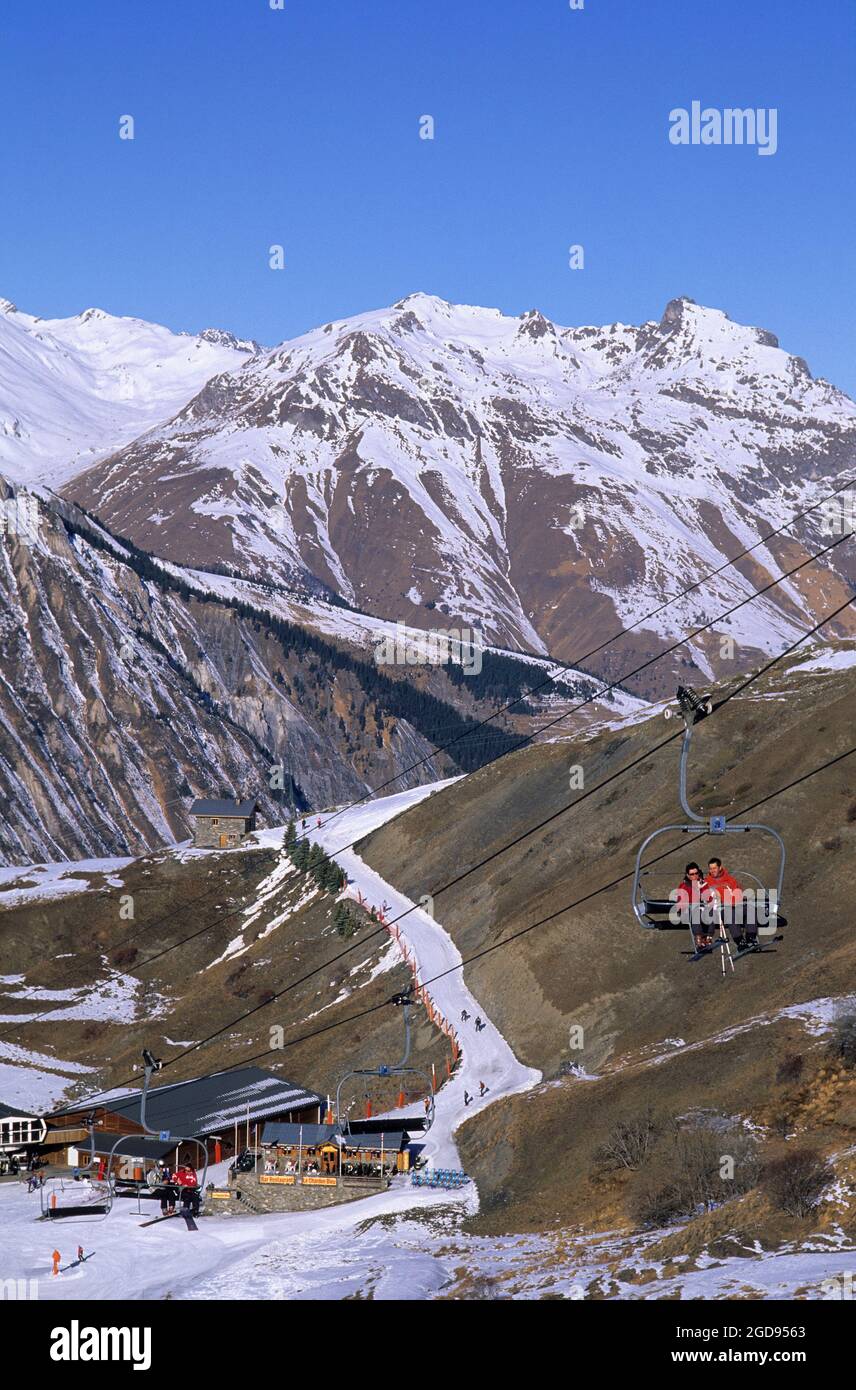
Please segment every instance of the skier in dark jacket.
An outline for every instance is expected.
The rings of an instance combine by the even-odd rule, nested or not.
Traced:
[[[162,1185],[157,1189],[160,1200],[161,1212],[165,1215],[175,1213],[177,1193],[174,1183],[174,1176],[169,1167],[165,1164],[162,1171]]]

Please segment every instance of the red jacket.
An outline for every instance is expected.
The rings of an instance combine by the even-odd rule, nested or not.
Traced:
[[[717,875],[709,874],[706,880],[706,886],[711,892],[716,894],[722,904],[732,903],[738,903],[742,901],[742,888],[736,879],[722,867]]]
[[[697,880],[691,883],[685,878],[679,885],[677,891],[677,905],[682,909],[687,907],[691,904],[696,905],[708,903],[712,900],[706,880]]]
[[[704,880],[689,881],[685,878],[678,886],[676,897],[676,905],[681,923],[695,927],[708,927],[712,919],[710,906],[715,900],[715,894],[711,893]]]
[[[175,1181],[178,1185],[186,1187],[194,1187],[198,1186],[198,1180],[197,1175],[194,1169],[188,1165],[184,1165],[178,1169],[175,1175]]]

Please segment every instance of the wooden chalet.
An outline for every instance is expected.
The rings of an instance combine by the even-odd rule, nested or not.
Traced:
[[[370,1177],[385,1178],[409,1169],[409,1135],[402,1130],[369,1134],[344,1132],[338,1124],[305,1125],[290,1123],[267,1123],[262,1132],[258,1176],[262,1182],[265,1175],[295,1175],[299,1177]]]
[[[197,1165],[200,1159],[198,1144],[181,1142],[200,1140],[206,1145],[210,1163],[216,1163],[256,1144],[267,1121],[319,1123],[324,1103],[320,1095],[257,1067],[244,1067],[169,1085],[156,1086],[148,1092],[146,1111],[148,1134],[141,1124],[141,1093],[137,1091],[109,1097],[96,1105],[59,1110],[46,1117],[47,1130],[39,1151],[51,1164],[74,1167],[89,1163],[90,1139],[86,1121],[95,1115],[96,1154],[108,1155],[117,1139],[116,1159],[139,1159],[141,1167],[160,1158]]]

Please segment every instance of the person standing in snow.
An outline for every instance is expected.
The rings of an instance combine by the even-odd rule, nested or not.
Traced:
[[[488,1093],[489,1089],[483,1080],[479,1082],[480,1092],[480,1098]]]
[[[464,1103],[465,1107],[468,1106],[472,1099],[467,1090],[465,1088],[464,1095]]]
[[[477,1016],[475,1020],[475,1028],[477,1032],[482,1031],[485,1026],[480,1016]]]
[[[177,1195],[173,1175],[168,1166],[164,1164],[161,1175],[161,1184],[158,1189],[160,1200],[161,1211],[163,1215],[171,1215],[175,1213]]]
[[[462,1023],[468,1022],[470,1018],[470,1015],[465,1008],[461,1012],[461,1019]]]

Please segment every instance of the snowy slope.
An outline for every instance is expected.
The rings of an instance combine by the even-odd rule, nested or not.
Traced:
[[[259,345],[241,342],[215,329],[198,335],[176,334],[161,326],[133,318],[112,316],[94,307],[68,319],[42,319],[20,312],[8,300],[0,300],[0,470],[17,481],[61,481],[152,427],[169,419],[216,373],[237,368]]]

